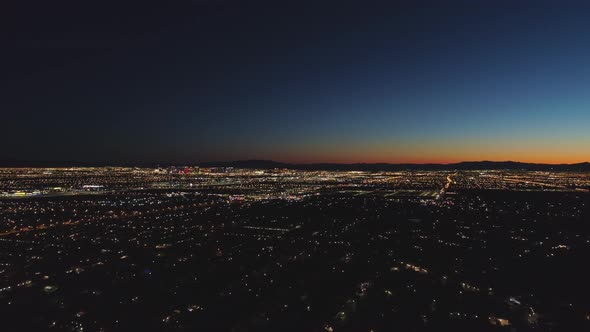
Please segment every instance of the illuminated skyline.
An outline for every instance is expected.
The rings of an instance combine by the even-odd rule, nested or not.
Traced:
[[[391,4],[358,2],[277,4],[258,2],[237,5],[232,2],[199,1],[162,7],[125,5],[95,8],[82,5],[58,8],[53,5],[35,10],[16,8],[6,14],[7,27],[2,34],[6,43],[5,77],[0,107],[7,111],[0,127],[0,138],[5,142],[0,149],[0,159],[107,162],[192,162],[261,159],[300,163],[329,162],[447,163],[479,160],[514,161],[558,164],[590,161],[590,22],[590,5],[583,2],[527,1],[516,4],[510,1],[458,1]]]

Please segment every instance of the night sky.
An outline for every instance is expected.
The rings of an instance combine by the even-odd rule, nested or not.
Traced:
[[[527,162],[568,163],[590,161],[590,2],[584,1],[402,1],[271,1],[204,1],[164,1],[160,4],[92,1],[79,1],[57,5],[50,0],[3,7],[0,17],[1,57],[0,128],[0,159],[103,162],[166,162],[181,163],[250,159],[269,159],[288,162],[446,162],[470,160],[513,160]]]

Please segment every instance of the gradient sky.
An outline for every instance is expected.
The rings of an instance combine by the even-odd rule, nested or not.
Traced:
[[[191,162],[248,159],[270,159],[289,162],[452,162],[468,160],[513,160],[527,162],[566,163],[590,161],[590,3],[586,1],[308,1],[202,1],[167,1],[167,5],[152,6],[145,2],[134,4],[77,1],[57,6],[52,2],[3,9],[0,21],[2,83],[1,87],[0,159],[108,162]]]

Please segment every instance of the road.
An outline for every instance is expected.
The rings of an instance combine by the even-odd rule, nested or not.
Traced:
[[[439,198],[442,198],[446,192],[450,187],[450,186],[453,182],[451,176],[456,176],[457,173],[447,176],[447,182],[444,186],[440,191],[439,194]]]

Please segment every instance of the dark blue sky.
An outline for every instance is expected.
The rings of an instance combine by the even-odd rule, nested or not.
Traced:
[[[186,162],[258,158],[303,162],[447,162],[482,159],[545,162],[574,162],[590,160],[590,6],[581,1],[406,1],[270,2],[172,1],[166,5],[74,2],[57,6],[52,3],[20,5],[2,12],[1,29],[3,44],[0,140],[0,159],[129,162]]]

